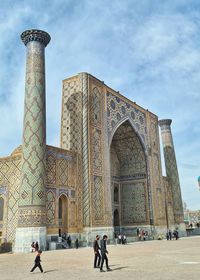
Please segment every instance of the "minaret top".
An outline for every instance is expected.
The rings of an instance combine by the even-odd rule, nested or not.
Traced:
[[[159,120],[158,123],[160,127],[165,126],[170,126],[172,122],[172,120],[170,119],[161,119],[163,120]]]
[[[21,38],[24,44],[26,45],[31,41],[36,41],[41,43],[44,44],[45,48],[47,46],[51,39],[50,35],[46,32],[41,30],[33,29],[29,30],[24,31],[21,35]]]

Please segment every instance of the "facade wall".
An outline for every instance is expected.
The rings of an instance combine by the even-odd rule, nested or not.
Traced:
[[[67,198],[67,232],[80,232],[82,229],[82,191],[81,178],[82,177],[78,176],[81,168],[78,156],[74,152],[70,152],[65,150],[53,147],[48,146],[47,157],[47,185],[46,190],[47,202],[46,206],[47,210],[47,234],[58,234],[58,229],[63,227],[59,225],[59,219],[58,215],[59,211],[59,198],[63,195]]]
[[[156,116],[121,95],[107,86],[101,81],[86,73],[81,74],[63,81],[63,99],[62,110],[61,133],[61,148],[68,148],[74,147],[73,141],[78,138],[79,144],[73,149],[81,155],[83,171],[83,221],[84,227],[99,227],[104,226],[108,227],[113,226],[113,212],[112,205],[113,187],[111,186],[110,167],[110,147],[114,134],[121,124],[127,121],[129,122],[141,143],[143,148],[146,160],[146,197],[147,201],[146,210],[147,223],[152,225],[159,226],[166,224],[165,201],[165,195],[162,177],[158,128],[158,121]],[[74,118],[79,120],[79,126],[74,123],[73,134],[66,124],[70,124],[70,118],[71,110],[67,104],[72,96],[79,96],[80,100],[75,104],[79,108],[72,109]],[[140,192],[138,191],[137,197],[140,198]]]
[[[167,225],[174,225],[174,205],[172,199],[172,191],[168,180],[162,176],[158,127],[158,117],[139,106],[104,84],[105,83],[86,73],[82,73],[63,81],[63,85],[60,148],[47,146],[46,157],[46,206],[47,214],[46,219],[47,235],[57,235],[59,229],[64,233],[78,234],[87,241],[94,238],[96,234],[106,233],[113,234],[114,226],[119,224],[123,229],[127,228],[129,232],[138,226],[142,226],[150,229],[154,227],[161,231],[166,229]],[[10,157],[0,159],[0,197],[4,202],[3,222],[0,219],[0,231],[6,240],[14,242],[15,237],[15,231],[18,221],[18,212],[19,190],[21,175],[21,151],[19,147]],[[64,226],[59,213],[63,202],[66,209],[64,214],[67,221]],[[123,141],[124,135],[127,139]]]
[[[0,232],[2,232],[2,242],[4,241],[13,242],[15,238],[15,230],[17,226],[18,220],[18,212],[19,190],[20,183],[21,161],[21,155],[18,154],[12,157],[8,157],[6,158],[0,159],[0,197],[4,199],[3,221],[0,221]]]
[[[46,201],[47,217],[46,222],[47,230],[47,234],[58,234],[59,228],[60,228],[58,215],[59,197],[63,195],[67,198],[67,216],[68,214],[67,223],[68,225],[67,232],[82,232],[82,189],[80,171],[81,167],[79,158],[75,153],[49,146],[47,147],[46,162],[46,172],[47,176],[46,185]],[[18,222],[18,216],[19,190],[21,178],[21,149],[19,148],[17,152],[6,158],[0,159],[0,196],[4,201],[3,220],[0,221],[0,232],[2,232],[2,241],[14,242],[15,238],[15,232]]]

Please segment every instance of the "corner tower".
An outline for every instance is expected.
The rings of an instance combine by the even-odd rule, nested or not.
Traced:
[[[164,119],[159,121],[159,125],[161,129],[161,133],[163,146],[165,163],[166,169],[166,174],[169,179],[170,185],[171,185],[173,202],[174,216],[174,221],[176,225],[180,225],[183,221],[183,210],[181,192],[179,178],[178,170],[177,166],[176,159],[175,151],[173,141],[171,129],[171,125],[172,121],[171,119]]]
[[[19,205],[18,224],[16,231],[15,250],[17,252],[26,252],[29,248],[32,241],[38,241],[41,249],[46,249],[46,197],[45,193],[46,177],[46,119],[45,96],[45,48],[50,41],[50,35],[44,31],[33,29],[25,31],[21,34],[21,39],[27,48],[26,67],[25,90],[24,117],[22,152],[22,162],[21,179]]]

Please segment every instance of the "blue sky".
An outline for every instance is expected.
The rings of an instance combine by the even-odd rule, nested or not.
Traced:
[[[178,165],[183,198],[190,209],[200,209],[200,194],[197,187],[197,178],[200,174],[200,50],[200,2],[196,0],[171,0],[165,1],[151,0],[90,0],[55,0],[47,1],[39,0],[19,1],[1,0],[0,19],[0,32],[1,36],[0,45],[0,109],[1,117],[0,140],[0,156],[9,155],[15,147],[21,144],[22,132],[25,66],[25,55],[26,49],[20,40],[20,35],[24,30],[34,28],[45,30],[51,35],[52,39],[46,50],[47,114],[47,142],[51,145],[59,146],[61,103],[61,81],[65,78],[83,71],[88,72],[102,80],[108,85],[117,90],[127,97],[153,112],[160,118],[173,118],[172,129]]]

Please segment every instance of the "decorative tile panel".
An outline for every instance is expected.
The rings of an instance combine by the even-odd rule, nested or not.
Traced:
[[[104,209],[103,204],[104,206],[103,199],[103,190],[102,177],[96,176],[94,176],[93,196],[93,206],[94,216],[93,216],[96,223],[103,220],[104,218]]]
[[[147,136],[146,119],[145,114],[140,110],[129,103],[124,101],[123,99],[118,96],[116,96],[110,92],[107,92],[107,121],[108,131],[109,137],[112,137],[112,134],[119,125],[119,124],[123,122],[123,120],[129,119],[135,130],[140,136],[143,143],[147,145]]]
[[[121,190],[122,210],[122,223],[125,225],[133,224],[137,223],[138,224],[145,223],[147,222],[147,218],[146,197],[146,192],[144,183],[135,183],[137,182],[133,183],[122,184]]]
[[[47,212],[47,224],[52,225],[55,223],[55,195],[52,191],[48,191],[47,194],[47,200],[46,204]]]

